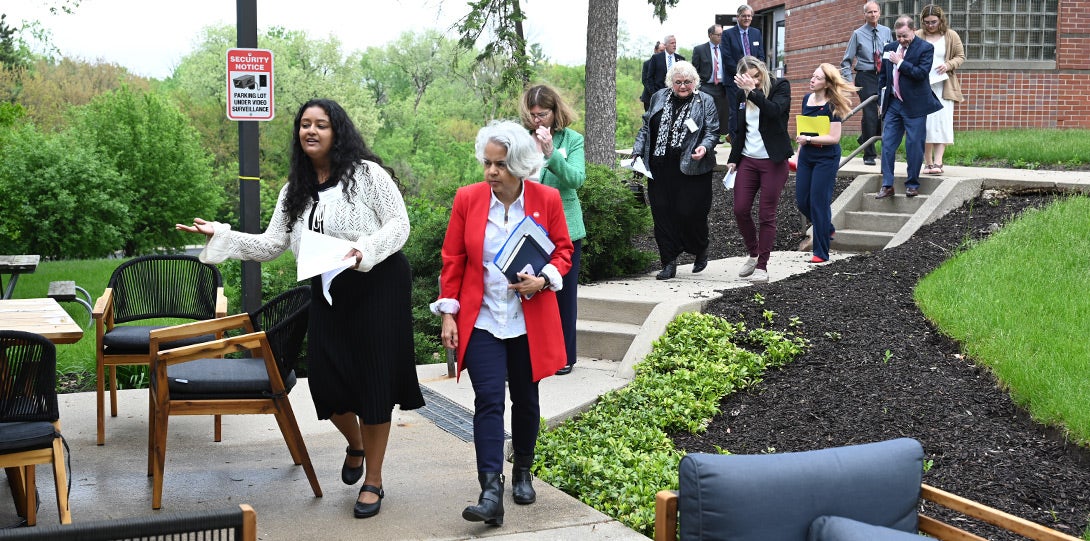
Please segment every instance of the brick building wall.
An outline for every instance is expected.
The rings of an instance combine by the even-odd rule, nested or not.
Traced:
[[[968,60],[957,72],[966,101],[955,105],[955,131],[1025,127],[1044,128],[1090,128],[1090,56],[1086,51],[1090,50],[1090,0],[1059,0],[1056,57],[1056,69],[994,69],[987,67],[974,69],[972,60]],[[839,66],[852,31],[864,23],[862,11],[863,0],[753,0],[748,2],[758,14],[779,7],[785,8],[785,76],[792,85],[792,119],[801,109],[801,101],[808,89],[809,78],[819,63],[826,62]],[[844,124],[845,133],[858,133],[860,113]]]

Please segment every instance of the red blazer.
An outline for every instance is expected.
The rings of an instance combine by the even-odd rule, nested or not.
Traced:
[[[440,298],[458,299],[461,308],[455,316],[459,339],[457,357],[459,377],[464,365],[464,354],[483,302],[484,269],[482,264],[484,239],[492,188],[484,181],[457,189],[442,250],[443,265],[440,280]],[[553,374],[567,364],[566,351],[555,292],[547,288],[522,303],[528,337],[533,378],[535,382]],[[531,216],[548,231],[548,237],[557,245],[550,262],[563,275],[570,271],[573,246],[568,233],[563,206],[558,190],[532,181],[524,181],[523,200],[527,216]]]

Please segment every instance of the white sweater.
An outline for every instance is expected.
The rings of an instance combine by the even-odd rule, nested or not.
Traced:
[[[383,168],[372,162],[362,161],[356,172],[356,196],[351,199],[345,196],[340,185],[320,193],[317,212],[324,216],[323,234],[350,241],[363,255],[358,271],[367,272],[403,247],[409,237],[410,225],[403,199],[393,180]],[[274,260],[288,248],[297,256],[302,229],[307,229],[307,221],[316,203],[309,202],[288,233],[288,216],[283,207],[287,184],[279,194],[274,213],[266,230],[261,235],[232,231],[229,224],[211,222],[214,232],[200,256],[201,261],[207,263],[219,263],[229,258],[262,261]]]

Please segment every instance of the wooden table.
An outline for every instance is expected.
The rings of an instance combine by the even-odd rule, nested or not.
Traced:
[[[40,260],[40,255],[0,255],[0,299],[9,299],[12,297],[16,283],[20,274],[29,273],[33,273],[38,265]],[[11,274],[7,287],[3,288],[2,274]]]
[[[74,343],[81,339],[84,331],[53,298],[32,298],[30,299],[12,299],[0,300],[0,329],[25,331],[34,333],[44,336],[56,344],[67,344]]]

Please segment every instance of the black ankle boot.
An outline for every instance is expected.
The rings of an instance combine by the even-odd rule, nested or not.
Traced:
[[[536,493],[532,485],[532,479],[531,468],[534,461],[534,455],[516,455],[514,457],[514,464],[512,478],[512,484],[513,498],[515,503],[521,505],[533,504],[536,500]]]
[[[484,522],[490,525],[502,525],[504,515],[503,502],[504,480],[502,473],[484,472],[478,472],[479,482],[482,490],[477,505],[465,507],[462,514],[464,519],[475,522]]]
[[[676,274],[676,262],[671,262],[664,265],[662,270],[656,275],[656,279],[660,280],[664,280],[674,278]]]

